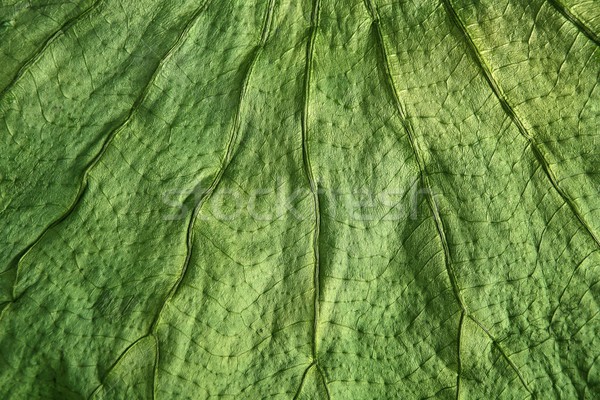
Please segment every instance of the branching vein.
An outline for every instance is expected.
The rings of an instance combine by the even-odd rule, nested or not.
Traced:
[[[75,210],[82,200],[88,186],[89,174],[102,158],[118,133],[127,125],[149,93],[159,73],[173,53],[180,47],[191,28],[201,13],[208,4],[210,0],[206,0],[201,6],[197,8],[190,18],[185,24],[181,33],[169,49],[163,55],[156,66],[150,78],[123,119],[114,126],[106,136],[99,151],[90,161],[85,167],[81,175],[81,180],[78,191],[74,200],[64,213],[61,214],[42,230],[35,240],[18,253],[10,264],[9,269],[15,269],[15,274],[13,288],[12,301],[16,300],[17,296],[15,292],[21,260],[34,248],[49,231],[67,219]]]
[[[568,206],[573,214],[598,247],[600,247],[600,240],[586,220],[575,202],[559,184],[549,164],[534,137],[527,129],[513,108],[508,101],[502,89],[494,77],[490,69],[478,49],[463,22],[451,4],[450,0],[442,0],[448,13],[467,44],[469,49],[491,88],[505,112],[511,119],[521,134],[528,142],[536,159],[541,166],[550,183],[554,189]]]
[[[425,172],[425,164],[419,149],[417,143],[412,125],[406,115],[395,84],[389,60],[388,51],[385,42],[382,30],[378,11],[376,6],[372,0],[367,0],[368,8],[372,18],[377,40],[383,60],[383,66],[388,84],[393,96],[395,106],[404,129],[407,134],[419,171],[419,175],[420,183],[425,190],[425,195],[435,223],[436,229],[444,251],[444,256],[446,269],[456,300],[463,311],[467,310],[458,286],[457,279],[451,264],[451,256],[445,232],[444,224],[441,218],[433,195],[433,191],[428,177]]]
[[[25,60],[15,75],[7,85],[0,93],[0,101],[4,96],[18,82],[35,62],[41,58],[41,57],[55,40],[62,36],[67,31],[77,23],[88,15],[104,1],[100,0],[95,0],[91,5],[84,9],[78,14],[68,20],[57,29],[43,42],[41,46],[36,49],[32,55]]]

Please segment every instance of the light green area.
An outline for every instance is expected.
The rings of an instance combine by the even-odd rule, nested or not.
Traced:
[[[600,2],[593,0],[432,0],[383,2],[378,0],[158,1],[0,1],[0,399],[411,399],[415,398],[594,399],[600,391]]]

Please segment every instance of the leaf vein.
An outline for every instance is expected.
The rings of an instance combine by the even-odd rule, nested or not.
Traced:
[[[534,393],[529,387],[523,376],[518,368],[514,362],[510,358],[503,347],[488,329],[478,320],[473,316],[469,314],[469,317],[489,338],[492,342],[494,346],[498,349],[502,356],[517,376],[524,388],[529,392],[532,397],[534,397]]]
[[[564,4],[559,0],[547,0],[559,13],[573,25],[591,41],[597,46],[600,46],[600,37],[590,28],[576,15]]]
[[[178,278],[170,289],[157,312],[153,320],[150,328],[150,332],[156,339],[156,349],[155,372],[152,386],[156,387],[158,376],[158,361],[160,347],[157,328],[162,314],[169,301],[173,298],[180,288],[189,268],[193,251],[193,243],[194,237],[193,233],[195,222],[202,207],[214,192],[221,181],[233,157],[234,148],[237,141],[237,137],[241,126],[241,120],[242,108],[254,66],[265,45],[268,38],[274,7],[275,0],[270,0],[263,22],[260,41],[258,45],[254,47],[251,55],[251,59],[245,72],[239,96],[237,108],[226,149],[225,155],[220,167],[211,184],[196,204],[192,212],[188,225],[186,233],[186,256]]]
[[[541,166],[548,180],[553,188],[568,206],[573,214],[598,247],[600,247],[600,239],[594,232],[577,206],[575,202],[559,184],[549,164],[534,137],[527,129],[514,109],[508,101],[506,96],[487,65],[482,55],[475,44],[466,27],[449,0],[442,0],[451,19],[461,33],[461,35],[466,43],[474,59],[504,111],[511,119],[520,133],[527,141],[537,161]]]
[[[463,330],[465,314],[465,311],[463,310],[460,317],[458,329],[457,340],[457,375],[456,380],[457,378],[456,389],[456,399],[458,400],[460,399],[461,379],[462,371],[461,348],[461,342]]]
[[[315,361],[314,361],[307,367],[302,375],[300,383],[296,392],[293,398],[293,400],[299,399],[298,398],[304,385],[309,372],[315,365]]]
[[[45,52],[56,39],[62,35],[79,21],[89,14],[104,1],[100,0],[96,0],[89,6],[76,15],[66,21],[47,38],[23,63],[15,75],[7,85],[0,92],[0,99],[2,99],[7,92],[20,80],[29,69]]]
[[[311,166],[308,148],[308,118],[310,95],[313,62],[316,37],[319,24],[320,8],[320,0],[314,0],[311,20],[311,24],[307,47],[305,71],[304,94],[304,100],[301,125],[302,135],[302,144],[303,166],[312,193],[315,213],[315,222],[313,238],[314,266],[314,274],[313,278],[314,290],[314,301],[312,347],[312,356],[314,361],[317,362],[318,356],[318,349],[317,342],[318,336],[320,296],[320,283],[321,279],[319,245],[321,222],[320,207],[318,191],[318,185],[314,177]]]
[[[461,295],[456,276],[451,264],[451,256],[443,222],[440,216],[437,205],[433,196],[432,187],[425,172],[424,161],[417,144],[413,127],[406,115],[395,84],[389,60],[388,52],[385,42],[381,26],[379,14],[376,6],[373,0],[368,0],[368,9],[373,21],[375,28],[377,41],[383,61],[383,66],[387,82],[392,93],[395,107],[398,113],[403,127],[406,133],[419,170],[419,179],[422,186],[425,190],[425,196],[433,217],[438,235],[444,251],[444,257],[446,269],[455,297],[461,309],[466,312],[467,309]]]
[[[15,276],[13,282],[12,302],[18,298],[14,292],[18,279],[18,274],[21,262],[25,255],[31,251],[49,231],[67,219],[81,202],[88,186],[89,174],[98,163],[104,155],[114,139],[122,129],[126,126],[147,96],[154,82],[165,63],[179,46],[183,43],[185,36],[199,16],[211,0],[205,0],[196,10],[185,24],[182,32],[174,42],[172,46],[166,51],[159,61],[147,83],[142,90],[127,113],[124,119],[115,126],[106,136],[99,151],[88,163],[85,167],[81,175],[81,182],[77,193],[73,201],[66,211],[60,215],[44,228],[40,234],[28,245],[20,252],[15,257],[10,263],[8,269],[15,269]]]
[[[111,372],[113,371],[129,352],[139,343],[149,335],[145,335],[140,337],[126,347],[118,357],[109,367],[102,377],[100,382],[88,397],[89,400],[96,396],[97,394],[103,386]]]

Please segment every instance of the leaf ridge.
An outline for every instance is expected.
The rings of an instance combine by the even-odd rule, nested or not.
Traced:
[[[95,0],[92,4],[83,10],[78,14],[69,19],[65,22],[48,37],[23,63],[15,75],[7,85],[0,92],[0,101],[4,96],[22,77],[27,71],[45,52],[56,39],[62,35],[79,21],[84,18],[103,2],[102,0]]]
[[[459,323],[457,342],[457,360],[458,364],[456,381],[457,383],[456,398],[458,399],[460,392],[461,369],[460,348],[460,342],[464,316],[468,314],[468,310],[462,297],[456,276],[451,264],[451,256],[445,232],[445,228],[432,192],[432,187],[425,172],[424,161],[419,151],[412,125],[408,119],[395,84],[381,26],[379,13],[376,5],[373,0],[365,0],[365,4],[373,22],[374,27],[378,44],[383,61],[383,65],[387,81],[393,96],[395,106],[408,139],[418,167],[420,184],[426,191],[426,198],[436,227],[437,233],[442,245],[443,250],[445,267],[452,289],[455,298],[461,310],[461,315]]]
[[[573,200],[563,188],[559,184],[548,162],[539,147],[533,135],[531,135],[513,108],[508,101],[502,89],[494,77],[470,35],[466,27],[455,10],[452,5],[451,0],[442,0],[449,15],[456,26],[460,31],[474,59],[504,111],[511,119],[523,137],[527,140],[536,160],[537,160],[554,190],[555,190],[566,204],[582,226],[598,247],[600,247],[600,239],[594,232]]]
[[[317,343],[320,300],[320,283],[321,279],[319,246],[321,222],[319,194],[318,193],[318,185],[314,177],[310,161],[308,149],[308,118],[310,95],[313,62],[316,37],[319,24],[320,12],[320,0],[314,0],[311,21],[310,33],[308,39],[305,70],[304,97],[301,125],[302,135],[302,146],[303,166],[310,188],[312,194],[315,213],[315,224],[313,237],[314,267],[314,277],[313,275],[314,293],[313,330],[312,343],[312,357],[315,363],[318,359],[318,348]]]
[[[147,96],[158,74],[166,62],[174,52],[182,44],[187,33],[202,12],[211,0],[205,0],[196,10],[185,24],[182,32],[167,51],[161,58],[154,70],[149,80],[136,99],[124,119],[113,128],[105,138],[99,151],[85,167],[81,175],[82,176],[80,186],[75,198],[67,210],[47,225],[37,237],[19,253],[15,257],[10,263],[8,269],[15,268],[15,276],[13,284],[12,303],[16,300],[15,290],[21,261],[41,240],[49,231],[67,219],[73,212],[81,202],[88,186],[89,175],[92,170],[99,162],[118,133],[126,126]]]
[[[462,372],[461,348],[461,342],[464,324],[464,319],[466,314],[464,310],[463,310],[460,317],[459,322],[457,338],[457,362],[456,395],[456,400],[460,399],[461,378]]]
[[[321,366],[317,363],[316,365],[317,371],[319,374],[322,380],[323,386],[325,389],[326,394],[327,396],[327,400],[331,400],[331,396],[328,385],[327,384],[325,373]]]
[[[96,395],[104,385],[106,380],[110,374],[133,348],[144,339],[148,337],[148,334],[140,337],[130,344],[125,349],[118,357],[109,367],[101,379],[100,382],[88,397],[87,399],[89,400],[96,396]]]
[[[238,134],[241,127],[241,110],[246,95],[247,89],[256,61],[261,53],[268,37],[268,32],[273,11],[275,0],[270,0],[263,26],[260,43],[253,48],[250,62],[245,72],[241,89],[238,101],[238,105],[226,149],[225,154],[220,167],[208,188],[194,207],[188,226],[186,237],[186,241],[188,250],[186,256],[179,278],[170,291],[169,297],[174,296],[178,290],[182,281],[185,277],[192,253],[193,247],[193,230],[195,221],[202,207],[214,192],[220,183],[225,172],[232,161],[234,149]],[[157,323],[162,310],[169,299],[167,297],[154,321],[153,326]]]
[[[478,320],[472,315],[468,315],[469,318],[486,334],[499,351],[504,359],[515,373],[523,386],[529,393],[534,399],[535,397],[534,392],[530,389],[528,385],[520,371],[514,362],[510,358],[501,344],[497,340],[489,330]]]
[[[547,0],[559,13],[573,25],[590,40],[597,46],[600,46],[600,37],[591,29],[576,15],[564,4],[559,0]]]
[[[372,22],[375,27],[377,41],[381,52],[386,79],[392,93],[396,110],[400,116],[400,120],[406,133],[419,170],[419,179],[422,186],[426,192],[426,199],[434,220],[437,232],[443,248],[446,271],[449,278],[454,295],[462,311],[467,312],[467,308],[462,298],[455,273],[451,265],[451,257],[443,223],[436,203],[432,191],[432,187],[425,172],[424,161],[418,147],[412,125],[408,119],[396,87],[391,69],[387,50],[380,22],[380,18],[378,10],[373,0],[367,0],[368,10],[372,18]]]
[[[157,335],[154,334],[153,336],[155,344],[155,358],[153,364],[152,390],[152,400],[156,399],[156,394],[158,378],[159,363],[160,357],[159,351],[160,351],[159,343]]]
[[[193,13],[185,24],[183,29],[173,44],[161,58],[149,80],[142,90],[140,94],[131,107],[125,119],[114,128],[107,136],[100,150],[85,168],[82,174],[82,179],[80,187],[75,199],[65,213],[60,216],[45,228],[39,236],[16,257],[17,272],[13,286],[13,299],[7,303],[13,303],[16,299],[14,293],[18,276],[18,267],[21,260],[42,238],[46,233],[68,218],[73,212],[82,199],[84,193],[87,189],[88,185],[88,177],[90,172],[98,163],[115,137],[131,119],[147,96],[153,83],[165,64],[171,56],[183,43],[186,36],[201,14],[209,4],[211,0],[205,0]],[[137,339],[124,350],[110,367],[102,378],[100,383],[88,398],[91,398],[101,388],[111,372],[120,362],[127,353],[139,342],[150,335],[149,333]],[[0,319],[5,314],[1,313]],[[96,2],[93,6],[100,2]]]
[[[293,398],[293,400],[299,399],[298,398],[304,385],[309,372],[313,367],[315,367],[316,362],[314,361],[313,360],[305,370],[301,378],[301,380],[297,390]]]
[[[193,231],[196,219],[203,206],[213,193],[221,181],[224,174],[231,162],[235,145],[241,125],[241,111],[254,66],[265,45],[269,35],[274,8],[275,0],[270,0],[264,19],[261,34],[260,42],[252,51],[251,59],[245,72],[238,101],[238,105],[226,149],[225,154],[220,167],[211,184],[196,204],[192,212],[188,225],[186,233],[186,256],[178,278],[170,289],[157,312],[151,324],[149,331],[145,336],[151,335],[155,338],[156,346],[156,356],[154,364],[153,389],[153,395],[155,394],[158,377],[158,368],[160,353],[160,347],[157,330],[161,315],[169,301],[173,298],[180,288],[189,268],[193,251],[193,242],[194,238]],[[203,9],[211,0],[207,0],[201,8]]]

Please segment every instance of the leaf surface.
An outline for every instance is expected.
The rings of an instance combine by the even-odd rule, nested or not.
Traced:
[[[0,135],[3,150],[0,159],[0,397],[12,399],[104,399],[295,398],[299,399],[476,398],[592,398],[600,392],[600,288],[600,89],[600,2],[587,0],[283,1],[144,1],[12,2],[0,1]]]

